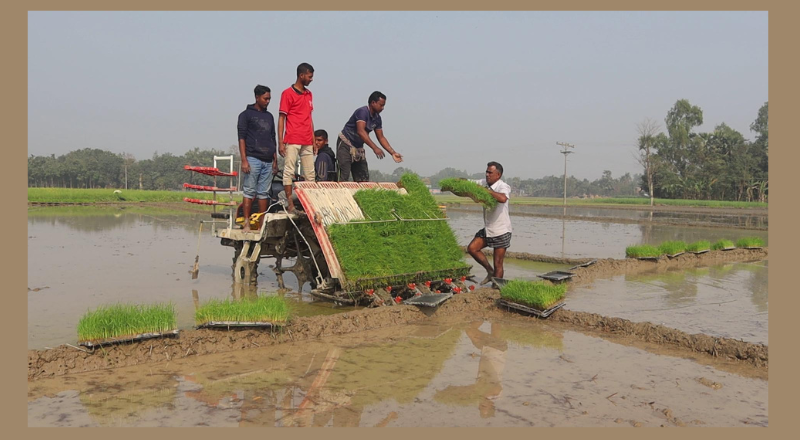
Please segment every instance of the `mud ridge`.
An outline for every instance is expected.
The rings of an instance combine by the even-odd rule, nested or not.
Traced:
[[[65,345],[50,349],[28,351],[28,380],[32,380],[75,373],[170,361],[174,359],[253,348],[261,348],[276,344],[300,342],[313,339],[361,332],[424,321],[431,315],[446,319],[460,319],[499,318],[509,315],[495,306],[500,291],[482,287],[473,293],[456,295],[435,310],[401,305],[359,310],[340,314],[297,318],[280,331],[246,330],[217,330],[203,329],[182,331],[178,338],[157,339],[106,347],[92,352]],[[601,333],[622,334],[639,340],[658,343],[716,358],[727,358],[747,363],[760,368],[768,368],[768,354],[766,346],[704,335],[690,335],[675,329],[648,323],[635,323],[621,318],[611,318],[589,313],[562,310],[548,318],[579,331],[585,329]]]

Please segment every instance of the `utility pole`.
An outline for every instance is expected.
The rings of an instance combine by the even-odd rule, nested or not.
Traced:
[[[567,176],[567,155],[573,153],[573,151],[569,151],[568,148],[574,148],[574,145],[566,143],[558,142],[556,144],[565,148],[559,152],[564,155],[565,160],[564,163],[564,188],[563,205],[566,206],[566,198]]]

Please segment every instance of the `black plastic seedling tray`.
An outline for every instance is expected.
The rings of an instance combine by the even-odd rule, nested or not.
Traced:
[[[682,252],[684,251],[673,254],[669,254],[667,255],[670,259],[675,258],[678,256],[683,255],[685,253],[686,252]]]
[[[219,328],[242,327],[252,327],[269,328],[278,325],[270,322],[258,322],[236,321],[211,321],[197,326],[197,328]]]
[[[538,317],[543,318],[547,318],[554,312],[562,307],[567,303],[563,302],[559,303],[545,310],[541,310],[527,306],[512,302],[501,299],[499,299],[497,303],[499,307],[504,307],[531,314]]]
[[[173,336],[178,335],[180,330],[175,330],[168,332],[163,332],[145,333],[126,338],[110,338],[99,341],[92,341],[80,342],[79,345],[89,348],[99,347],[105,345],[111,345],[144,340],[149,339]]]
[[[698,255],[703,254],[709,252],[709,249],[704,249],[706,250],[694,251],[692,252],[693,254]]]
[[[636,257],[637,260],[646,261],[658,261],[660,257]]]
[[[415,296],[408,299],[402,302],[403,304],[423,306],[430,307],[435,307],[439,305],[454,295],[451,291],[446,293],[434,293],[424,294],[420,296]]]
[[[569,271],[574,270],[583,267],[587,267],[596,263],[598,261],[596,259],[580,264],[576,265],[568,269]]]
[[[539,277],[547,280],[554,281],[563,281],[572,278],[575,274],[571,272],[563,271],[553,271],[540,275],[536,275]]]

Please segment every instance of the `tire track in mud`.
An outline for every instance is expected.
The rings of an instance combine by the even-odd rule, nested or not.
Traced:
[[[510,315],[495,306],[500,291],[487,288],[480,288],[471,293],[456,295],[435,310],[406,306],[390,306],[359,310],[340,314],[295,318],[291,324],[278,331],[249,330],[245,329],[223,330],[200,329],[182,331],[178,338],[157,339],[106,347],[92,352],[64,345],[50,349],[28,351],[28,380],[81,372],[169,361],[192,356],[232,351],[355,333],[389,327],[422,322],[430,317],[450,319],[502,318]],[[765,377],[768,369],[768,346],[701,334],[689,334],[679,330],[647,322],[639,323],[623,319],[561,309],[548,319],[571,330],[626,337],[632,342],[653,343],[669,348],[676,355],[692,353],[704,357],[704,363],[713,364],[718,361],[741,363],[764,372]],[[586,283],[598,277],[658,269],[698,267],[737,261],[756,261],[765,259],[768,253],[766,248],[762,250],[713,251],[702,255],[685,254],[674,259],[655,262],[632,260],[601,260],[589,267],[575,269],[575,282]],[[582,262],[586,260],[571,260],[569,264]],[[544,257],[528,254],[529,259]],[[536,317],[524,318],[534,322]]]

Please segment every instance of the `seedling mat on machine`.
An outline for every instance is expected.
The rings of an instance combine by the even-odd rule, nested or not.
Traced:
[[[402,302],[403,304],[423,306],[430,307],[435,307],[442,303],[453,296],[453,292],[449,292],[445,293],[436,293],[424,294],[420,296],[415,296],[406,300]]]

